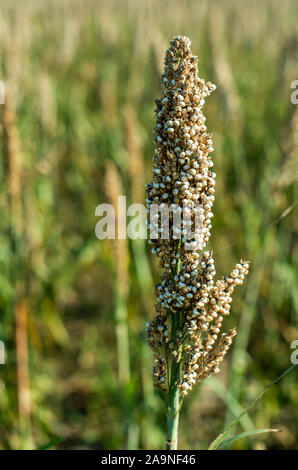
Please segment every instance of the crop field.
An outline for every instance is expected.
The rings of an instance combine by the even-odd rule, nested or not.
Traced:
[[[161,275],[157,260],[146,239],[97,239],[95,207],[105,202],[117,207],[118,196],[125,195],[128,204],[145,204],[145,184],[152,180],[153,135],[155,100],[160,97],[164,55],[175,35],[190,37],[192,52],[198,56],[199,77],[217,85],[204,106],[207,130],[213,134],[213,158],[216,183],[212,236],[208,243],[219,278],[232,270],[240,259],[250,260],[249,273],[242,286],[237,288],[229,317],[225,319],[225,331],[237,325],[237,334],[221,368],[221,372],[196,385],[184,401],[179,428],[179,449],[204,449],[260,393],[293,364],[293,342],[298,340],[298,101],[292,83],[298,80],[298,0],[233,1],[207,0],[71,0],[0,0],[0,79],[6,103],[0,104],[0,339],[6,358],[0,366],[0,449],[164,449],[166,415],[164,394],[153,387],[152,373],[153,355],[145,340],[145,324],[153,318],[155,299],[152,292]],[[229,445],[230,449],[297,450],[298,428],[297,367],[262,396],[237,425],[236,433],[268,428],[281,431],[237,439]]]

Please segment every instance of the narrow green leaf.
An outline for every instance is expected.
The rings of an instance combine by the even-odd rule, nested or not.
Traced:
[[[47,450],[54,447],[64,441],[66,439],[58,438],[57,438],[52,440],[46,444],[38,448],[38,450]]]
[[[243,411],[243,407],[232,394],[229,389],[226,389],[220,380],[214,376],[208,379],[207,384],[210,389],[224,402],[233,415],[233,418],[239,415]],[[244,431],[253,430],[255,427],[249,415],[244,416],[240,423]]]
[[[239,439],[254,435],[264,433],[275,432],[279,432],[279,430],[277,429],[257,429],[255,430],[247,431],[237,434],[237,435],[222,442],[217,448],[218,449],[228,445],[233,442]]]
[[[208,449],[209,450],[216,450],[219,446],[225,439],[230,433],[236,424],[237,425],[241,418],[257,403],[268,390],[298,365],[294,364],[291,366],[285,371],[274,381],[265,388],[243,411],[235,420],[233,420],[229,427],[212,442],[211,443]]]

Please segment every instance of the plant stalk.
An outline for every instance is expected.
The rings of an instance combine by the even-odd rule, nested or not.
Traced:
[[[167,417],[167,423],[166,446],[166,450],[177,450],[178,444],[178,427],[179,423],[180,401],[180,394],[178,386],[179,378],[180,380],[181,362],[176,360],[172,362],[171,373],[171,380],[168,400]]]
[[[179,353],[176,357],[172,356],[171,368],[170,376],[168,396],[167,417],[166,450],[177,450],[178,446],[178,435],[179,415],[181,406],[180,403],[180,397],[179,384],[181,372],[181,356]],[[177,351],[177,340],[178,332],[180,328],[181,320],[181,313],[172,313],[172,343]],[[178,257],[177,264],[172,276],[174,276],[179,273],[180,267],[180,261]],[[176,242],[176,250],[180,255],[181,243],[181,239]]]

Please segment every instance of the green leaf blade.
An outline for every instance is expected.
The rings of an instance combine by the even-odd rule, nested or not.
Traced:
[[[233,437],[225,440],[218,445],[217,449],[219,449],[228,445],[237,440],[247,437],[263,433],[278,432],[280,431],[277,429],[254,429],[256,430],[247,431],[240,433]]]
[[[276,379],[263,390],[240,414],[237,418],[235,418],[225,431],[221,434],[218,435],[214,441],[212,441],[208,449],[209,450],[214,450],[218,449],[221,444],[230,433],[234,427],[238,424],[242,417],[260,400],[267,391],[297,366],[297,364],[293,364],[287,369]]]

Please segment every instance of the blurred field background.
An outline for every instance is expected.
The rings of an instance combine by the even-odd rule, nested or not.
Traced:
[[[144,341],[143,327],[153,312],[152,288],[160,273],[144,240],[100,241],[95,238],[95,208],[99,203],[116,201],[118,194],[125,194],[130,202],[144,202],[144,182],[149,182],[153,150],[154,101],[160,94],[160,79],[165,51],[172,36],[183,33],[192,39],[192,51],[199,56],[200,76],[217,84],[217,91],[208,99],[204,109],[209,130],[214,133],[214,159],[217,176],[216,196],[211,243],[219,276],[229,272],[240,258],[251,260],[251,272],[244,286],[236,290],[231,315],[226,322],[227,327],[238,325],[238,336],[220,375],[199,385],[185,402],[180,427],[180,448],[201,450],[269,383],[290,366],[291,341],[298,339],[297,244],[298,235],[297,196],[298,105],[290,103],[291,82],[297,78],[298,1],[196,1],[156,0],[62,1],[0,1],[0,6],[0,78],[6,85],[6,105],[0,105],[0,220],[0,338],[6,346],[6,365],[0,365],[0,449],[42,448],[77,449],[162,449],[164,445],[165,410],[163,396],[153,390],[151,376],[152,356]],[[243,439],[232,444],[234,449],[295,449],[298,431],[298,390],[296,369],[269,391],[238,427],[239,432],[256,428],[275,427],[283,432]]]

